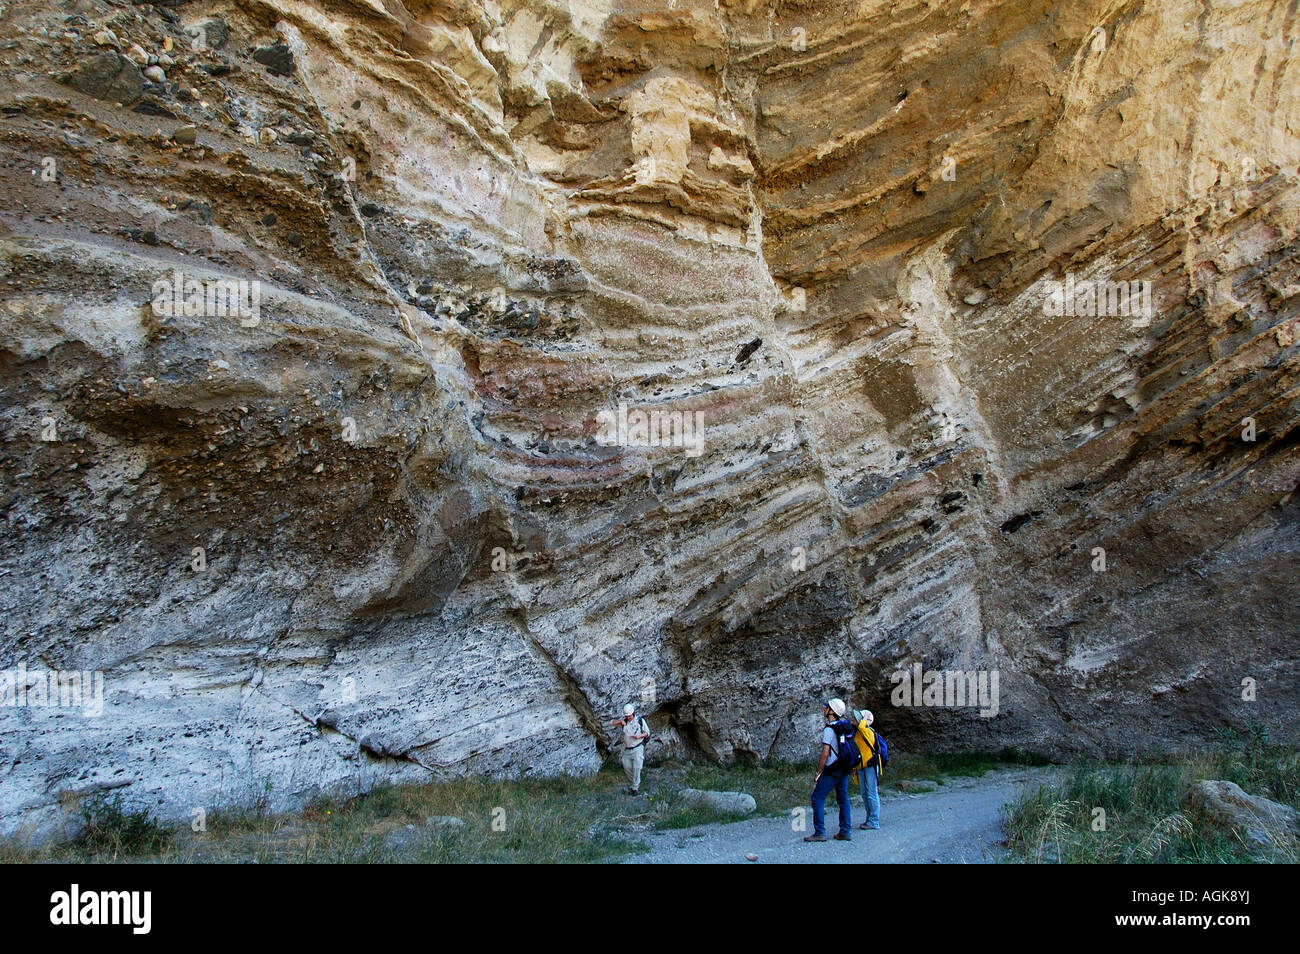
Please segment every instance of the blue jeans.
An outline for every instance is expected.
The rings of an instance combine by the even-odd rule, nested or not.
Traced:
[[[880,807],[877,783],[877,769],[872,765],[859,771],[858,778],[862,792],[863,800],[867,815],[866,824],[867,829],[880,829]]]
[[[825,803],[830,791],[834,788],[839,814],[839,833],[845,835],[851,835],[851,810],[848,790],[849,772],[839,774],[832,769],[827,769],[817,781],[812,794],[812,802],[814,821],[814,835],[825,836]]]

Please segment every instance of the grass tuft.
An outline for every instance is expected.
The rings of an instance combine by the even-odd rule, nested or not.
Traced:
[[[173,837],[172,829],[158,822],[147,812],[128,812],[123,809],[120,797],[101,794],[85,799],[82,804],[84,828],[76,843],[83,853],[98,860],[115,860],[119,858],[132,858],[160,853],[168,847]]]
[[[1015,860],[1043,863],[1233,863],[1259,861],[1262,854],[1239,833],[1221,829],[1184,812],[1184,800],[1192,785],[1206,779],[1230,780],[1248,792],[1300,809],[1300,753],[1269,743],[1267,733],[1257,729],[1242,734],[1223,732],[1216,748],[1168,760],[1165,764],[1078,762],[1063,780],[1028,793],[1004,810],[1008,845]],[[1295,839],[1282,837],[1262,856],[1265,860],[1299,862]]]

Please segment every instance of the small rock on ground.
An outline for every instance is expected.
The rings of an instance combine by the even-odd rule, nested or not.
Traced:
[[[685,789],[679,794],[683,804],[707,807],[721,813],[751,814],[756,810],[756,802],[752,795],[745,793],[689,789]]]

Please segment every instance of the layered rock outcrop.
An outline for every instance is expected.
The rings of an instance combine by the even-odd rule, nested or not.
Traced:
[[[1300,700],[1294,585],[1300,561],[1298,174],[1296,12],[1281,0],[875,2],[431,0],[57,0],[1,4],[0,417],[4,514],[1,667],[102,673],[102,713],[33,704],[0,707],[0,831],[59,832],[83,795],[110,788],[168,818],[260,798],[285,808],[326,789],[471,773],[592,771],[608,746],[606,719],[630,698],[644,698],[659,745],[722,759],[805,756],[826,692],[869,706],[897,748],[1159,752],[1253,722],[1293,740]],[[928,669],[999,672],[999,712],[890,704],[893,671],[917,663]],[[655,410],[703,428],[673,446],[637,446],[636,414]],[[622,406],[631,428],[601,434]]]

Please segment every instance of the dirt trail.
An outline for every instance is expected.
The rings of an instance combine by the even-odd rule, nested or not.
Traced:
[[[1001,806],[1055,777],[1060,771],[1049,767],[990,771],[980,778],[949,778],[936,791],[913,794],[881,793],[881,830],[864,832],[856,827],[865,817],[858,788],[851,786],[853,830],[853,842],[804,843],[801,838],[812,831],[811,807],[806,814],[807,831],[793,831],[792,816],[756,818],[731,824],[712,824],[693,828],[645,835],[652,851],[627,859],[631,863],[747,863],[746,853],[758,854],[758,863],[992,863],[1002,855]],[[838,815],[832,794],[827,807],[827,835],[837,831]]]

